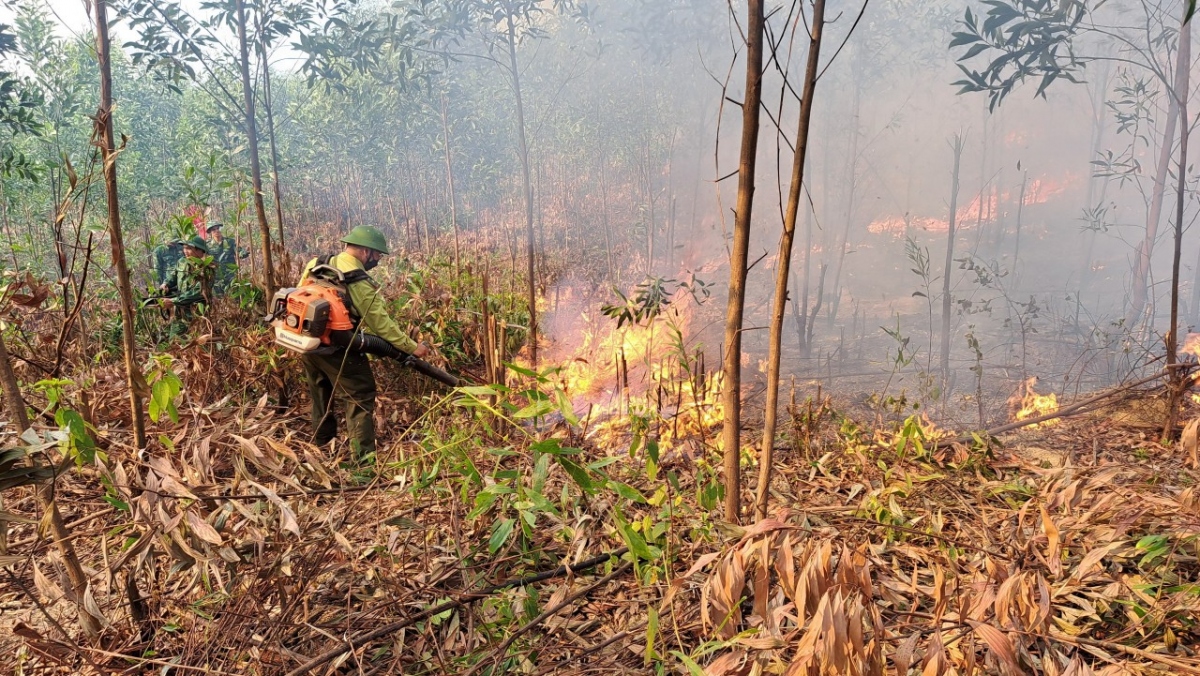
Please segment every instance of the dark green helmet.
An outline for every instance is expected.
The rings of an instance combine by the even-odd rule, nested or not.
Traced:
[[[185,246],[191,247],[199,250],[206,255],[209,253],[208,245],[205,240],[198,236],[194,236],[184,242]]]
[[[378,229],[372,226],[360,225],[355,227],[340,240],[342,243],[360,246],[374,250],[384,254],[390,254],[385,237]]]

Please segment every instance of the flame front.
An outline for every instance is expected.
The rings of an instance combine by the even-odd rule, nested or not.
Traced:
[[[720,400],[722,377],[720,369],[707,367],[703,350],[687,344],[696,304],[688,292],[676,292],[664,314],[644,324],[626,324],[618,328],[611,318],[567,304],[556,313],[557,333],[551,352],[551,360],[564,365],[555,375],[579,416],[589,421],[589,437],[614,440],[631,429],[655,439],[664,452],[691,439],[702,441],[722,419]]]
[[[1020,391],[1009,400],[1010,406],[1018,409],[1013,416],[1016,421],[1020,421],[1056,412],[1059,408],[1056,394],[1052,393],[1045,395],[1039,394],[1033,389],[1037,382],[1037,377],[1031,377],[1024,382]],[[1049,420],[1039,423],[1033,424],[1032,427],[1047,426],[1057,424],[1058,420]]]

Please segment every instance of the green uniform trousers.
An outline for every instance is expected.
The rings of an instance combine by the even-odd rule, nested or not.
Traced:
[[[338,426],[332,403],[335,398],[344,404],[347,427],[351,438],[351,446],[356,458],[361,461],[373,456],[377,447],[374,420],[376,384],[369,360],[365,354],[339,351],[330,355],[305,355],[301,356],[308,380],[312,407],[313,442],[318,445],[325,445],[337,436]]]

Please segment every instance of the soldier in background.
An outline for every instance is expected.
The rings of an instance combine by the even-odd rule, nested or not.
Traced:
[[[234,238],[223,236],[223,224],[218,221],[207,225],[208,245],[208,250],[217,267],[214,285],[214,292],[218,295],[223,294],[235,277],[238,266],[238,259],[246,258],[249,254],[246,250],[238,247]]]
[[[160,287],[168,282],[173,276],[176,265],[180,259],[184,257],[184,240],[175,237],[160,245],[153,250],[153,256],[155,276],[154,285]]]
[[[186,331],[196,311],[210,302],[210,291],[213,279],[213,270],[207,259],[209,252],[207,244],[202,238],[196,236],[181,245],[185,255],[178,260],[169,278],[159,287],[163,297],[159,299],[160,306],[168,311],[173,311],[174,317],[170,331],[170,335],[180,335]]]

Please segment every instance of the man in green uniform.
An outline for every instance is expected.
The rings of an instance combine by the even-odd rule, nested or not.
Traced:
[[[334,397],[343,402],[353,453],[360,462],[373,460],[376,444],[374,420],[376,385],[371,366],[365,354],[340,349],[332,354],[324,355],[305,354],[301,357],[309,384],[314,444],[325,445],[337,436],[337,423],[332,407]],[[376,282],[363,274],[365,278],[348,284],[347,290],[351,301],[351,314],[360,329],[384,339],[399,349],[419,357],[428,356],[429,348],[410,339],[386,312],[385,301]],[[368,271],[377,266],[382,256],[390,253],[385,238],[376,228],[369,226],[356,226],[340,240],[346,246],[340,254],[330,257],[328,264],[341,272]],[[306,264],[300,282],[302,286],[319,259],[312,259]]]
[[[167,311],[174,310],[176,318],[172,325],[171,333],[175,336],[184,332],[198,305],[209,302],[205,288],[211,284],[211,268],[205,265],[204,259],[209,253],[206,242],[196,235],[182,245],[184,255],[176,264],[166,282],[159,286],[163,296],[158,302]]]
[[[223,223],[215,222],[207,226],[209,252],[217,266],[217,272],[213,290],[218,295],[223,294],[236,275],[238,264],[238,259],[247,257],[248,253],[245,249],[239,249],[234,238],[223,236]]]
[[[184,241],[176,237],[156,247],[153,251],[155,274],[155,284],[160,286],[167,283],[174,274],[174,269],[179,260],[184,257],[183,248]]]

